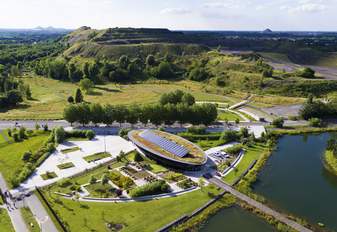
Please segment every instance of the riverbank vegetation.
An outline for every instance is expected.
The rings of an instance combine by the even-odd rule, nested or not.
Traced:
[[[323,157],[324,166],[330,171],[335,174],[337,175],[337,139],[334,137],[333,137],[328,140],[326,151]]]

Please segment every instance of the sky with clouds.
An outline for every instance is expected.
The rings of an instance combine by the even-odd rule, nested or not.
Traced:
[[[268,28],[275,30],[304,30],[337,31],[337,0],[0,0],[0,28],[30,28],[38,26],[49,26],[71,28],[75,28],[85,25],[95,28],[120,27],[160,27],[172,29],[199,30],[261,30]]]

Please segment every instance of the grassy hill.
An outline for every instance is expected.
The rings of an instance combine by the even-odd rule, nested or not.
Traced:
[[[182,32],[173,32],[166,29],[130,28],[110,28],[102,30],[97,30],[87,27],[83,27],[64,37],[63,41],[70,47],[63,53],[67,57],[79,56],[114,59],[118,59],[122,55],[127,55],[130,57],[145,57],[149,54],[174,55],[191,55],[200,53],[209,50],[206,46],[188,43],[188,38]]]

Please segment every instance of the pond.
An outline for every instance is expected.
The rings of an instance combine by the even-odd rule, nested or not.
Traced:
[[[252,213],[245,210],[239,207],[232,207],[230,208],[221,210],[214,216],[209,219],[200,231],[203,232],[221,232],[225,231],[232,232],[269,232],[276,231],[273,226],[269,224],[262,219]]]
[[[276,208],[278,208],[285,212],[304,218],[313,224],[322,223],[331,230],[337,231],[337,177],[327,171],[324,167],[322,161],[322,156],[325,151],[327,141],[332,134],[327,133],[317,135],[312,135],[284,136],[279,140],[277,149],[272,155],[258,177],[258,181],[254,185],[254,191],[263,196]]]

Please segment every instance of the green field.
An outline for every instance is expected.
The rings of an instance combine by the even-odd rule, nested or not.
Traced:
[[[29,138],[21,142],[8,144],[0,147],[0,171],[4,177],[8,184],[10,180],[15,176],[17,171],[21,169],[25,162],[22,160],[22,156],[26,151],[30,151],[34,152],[38,150],[46,140],[50,134],[41,132],[40,134]]]
[[[116,85],[112,83],[104,85],[96,86],[93,94],[84,96],[85,100],[89,102],[95,102],[105,104],[144,104],[157,102],[162,94],[179,89],[193,94],[198,101],[208,101],[227,102],[228,98],[224,97],[220,88],[210,87],[202,83],[187,81],[176,81],[174,82],[162,81],[151,82],[136,84]],[[16,108],[4,112],[0,110],[0,119],[58,119],[63,117],[63,109],[67,103],[67,98],[75,93],[78,85],[73,83],[60,81],[41,77],[24,78],[23,80],[31,86],[33,100],[28,101]]]
[[[0,209],[0,227],[1,231],[8,232],[15,232],[15,231],[11,223],[10,217],[9,216],[6,210],[1,208]]]
[[[219,111],[218,114],[218,118],[216,119],[223,121],[229,120],[228,121],[242,120],[242,118],[238,115],[234,113],[227,111]]]
[[[228,175],[227,175],[222,179],[228,184],[233,184],[238,177],[243,173],[246,171],[249,166],[254,160],[258,160],[265,151],[267,151],[267,147],[266,147],[262,145],[255,145],[252,147],[248,147],[244,148],[246,149],[244,156],[240,162],[236,167],[236,169],[231,171]]]
[[[124,229],[123,231],[145,231],[155,231],[163,226],[184,215],[190,213],[211,199],[208,190],[214,193],[219,193],[214,187],[211,191],[208,186],[202,190],[198,190],[181,196],[163,199],[144,202],[120,203],[108,203],[76,202],[62,198],[58,199],[63,203],[55,203],[46,193],[45,195],[50,201],[54,209],[59,212],[63,221],[67,222],[71,231],[76,231],[89,232],[94,230],[97,231],[106,231],[106,223],[118,224],[123,225]]]
[[[33,214],[29,208],[28,208],[25,207],[20,209],[22,216],[26,224],[29,229],[30,232],[39,232],[40,230],[39,226]]]

